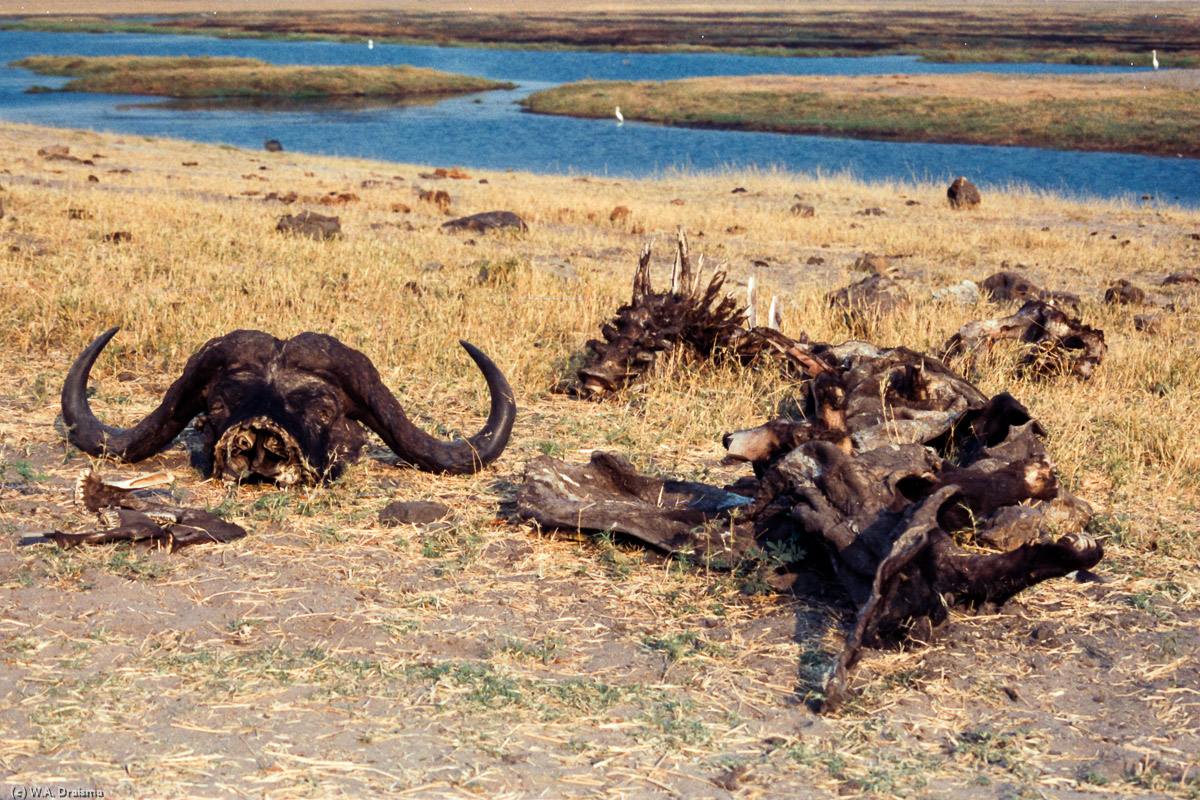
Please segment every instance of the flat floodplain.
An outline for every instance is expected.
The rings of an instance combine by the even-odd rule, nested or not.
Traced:
[[[1200,14],[1193,3],[1164,0],[1149,3],[1095,2],[985,2],[969,8],[942,0],[907,8],[871,0],[833,4],[765,2],[719,4],[680,2],[655,3],[653,10],[635,2],[578,3],[568,7],[543,1],[438,4],[436,10],[421,4],[359,3],[357,8],[330,11],[327,3],[257,4],[249,13],[243,3],[215,3],[198,15],[190,4],[178,2],[118,2],[97,17],[95,5],[69,0],[38,4],[37,13],[20,24],[39,30],[154,31],[226,36],[338,38],[493,47],[608,49],[658,52],[681,51],[726,51],[765,55],[846,56],[905,52],[941,61],[1046,61],[1149,66],[1152,48],[1172,66],[1195,66],[1200,55]],[[165,15],[163,19],[115,19],[122,15]],[[16,10],[7,12],[14,21],[24,15]]]
[[[267,152],[138,137],[0,125],[0,530],[0,759],[10,784],[103,789],[108,796],[528,796],[691,797],[1195,797],[1200,766],[1200,581],[1199,331],[1195,285],[1163,281],[1200,263],[1200,212],[1160,202],[1092,203],[986,188],[979,210],[952,212],[940,184],[879,183],[761,171],[673,175],[651,180],[473,171],[455,180],[421,166]],[[1100,585],[1053,580],[984,615],[954,614],[946,634],[927,647],[867,653],[854,680],[855,699],[834,716],[816,717],[805,707],[839,646],[851,613],[836,600],[766,595],[732,575],[683,565],[607,537],[583,538],[511,523],[508,508],[528,460],[543,453],[582,463],[594,449],[615,450],[650,472],[721,484],[749,471],[722,464],[721,435],[775,417],[799,391],[772,373],[677,360],[609,403],[585,403],[549,391],[628,293],[639,249],[655,241],[654,280],[662,285],[677,225],[688,230],[693,255],[728,269],[733,292],[756,273],[762,297],[784,297],[784,333],[837,343],[853,336],[822,297],[862,276],[852,266],[867,251],[888,256],[917,303],[853,335],[927,351],[937,348],[966,321],[1012,312],[1012,306],[930,300],[933,291],[1012,267],[1046,288],[1078,293],[1084,322],[1104,330],[1110,352],[1092,381],[1023,379],[1003,353],[969,372],[986,394],[1010,390],[1044,426],[1060,478],[1094,507],[1107,552]],[[75,476],[92,462],[64,442],[57,398],[67,367],[89,340],[115,324],[123,327],[92,371],[92,406],[105,423],[128,426],[154,408],[189,356],[209,338],[247,327],[283,336],[324,331],[367,353],[417,424],[440,436],[475,431],[486,410],[486,388],[456,342],[466,338],[488,353],[510,378],[520,408],[511,446],[494,466],[472,477],[435,476],[396,466],[378,441],[336,484],[290,491],[209,481],[189,465],[189,435],[139,466],[96,462],[106,477],[169,469],[178,502],[214,509],[250,530],[247,539],[168,554],[109,545],[65,551],[18,541],[49,530],[92,531],[98,523],[70,503]],[[439,226],[452,216],[499,209],[517,211],[531,227],[525,234],[444,234]],[[392,500],[434,499],[453,508],[446,525],[382,527],[377,514]],[[340,215],[343,237],[320,242],[276,233],[278,218],[304,209]],[[1155,306],[1105,306],[1104,289],[1119,277],[1144,287]],[[447,191],[449,211],[421,199],[417,189]],[[1159,314],[1157,333],[1138,330],[1135,314]],[[70,158],[38,156],[49,145],[68,146]],[[816,214],[794,216],[797,194]]]
[[[1113,76],[1035,76],[994,74],[855,76],[761,76],[698,78],[673,81],[579,82],[537,92],[520,102],[530,111],[598,118],[611,116],[619,105],[625,118],[671,125],[884,139],[1128,152],[1169,156],[1200,157],[1200,133],[1193,121],[1200,115],[1200,70],[1173,70],[1144,74]]]

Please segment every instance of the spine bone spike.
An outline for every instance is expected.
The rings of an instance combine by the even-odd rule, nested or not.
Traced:
[[[781,331],[782,325],[782,305],[781,298],[777,295],[773,295],[771,301],[769,313],[768,326],[771,330]]]
[[[680,268],[679,277],[680,282],[677,291],[683,290],[691,284],[692,280],[690,260],[686,236],[683,226],[677,227],[678,255],[678,263]]]
[[[751,276],[748,281],[747,288],[747,327],[751,329],[757,326],[756,309],[756,297],[757,281],[755,276]]]
[[[638,267],[635,273],[633,284],[633,302],[636,304],[640,298],[650,294],[652,290],[650,283],[649,272],[649,265],[651,258],[651,252],[652,242],[646,244],[643,248],[639,257],[639,262]]]

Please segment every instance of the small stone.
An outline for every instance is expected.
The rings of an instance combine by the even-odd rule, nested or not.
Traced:
[[[440,520],[450,513],[452,509],[444,504],[432,501],[394,501],[387,506],[379,513],[379,520],[382,525],[392,527],[404,524],[427,524]]]
[[[523,232],[528,231],[528,227],[524,220],[515,213],[507,211],[492,211],[454,219],[442,224],[441,228],[448,231],[467,230],[483,233],[492,230],[511,228]]]
[[[985,279],[979,287],[993,302],[1022,301],[1038,296],[1041,292],[1040,288],[1030,282],[1017,272],[1009,271],[1002,271],[994,274]]]
[[[1155,314],[1147,314],[1143,315],[1134,315],[1134,326],[1137,331],[1154,334],[1160,331],[1161,315]]]
[[[1104,296],[1104,303],[1112,305],[1139,304],[1145,303],[1145,295],[1144,291],[1127,280],[1121,278],[1117,283],[1107,289]]]

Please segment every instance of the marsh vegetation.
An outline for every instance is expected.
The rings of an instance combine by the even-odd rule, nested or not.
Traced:
[[[1200,19],[1193,4],[1159,1],[1152,12],[1140,6],[1114,2],[990,3],[969,9],[943,2],[906,10],[875,2],[837,4],[831,7],[798,9],[793,3],[762,3],[707,12],[685,4],[669,4],[648,13],[617,4],[568,13],[550,3],[532,2],[515,11],[511,4],[472,4],[467,8],[433,11],[371,11],[247,12],[237,5],[218,15],[175,14],[154,19],[127,20],[94,15],[94,7],[82,6],[68,16],[40,16],[6,23],[7,28],[25,30],[196,34],[208,36],[361,41],[371,36],[377,42],[541,49],[617,50],[631,52],[734,52],[751,55],[796,56],[918,55],[936,61],[1042,61],[1083,64],[1150,65],[1150,50],[1155,48],[1175,67],[1195,66],[1200,58]]]
[[[1200,133],[1191,121],[1200,111],[1200,80],[1188,73],[1123,76],[1024,76],[977,74],[955,75],[883,76],[763,76],[698,78],[672,81],[578,82],[540,91],[520,101],[532,112],[606,118],[619,106],[627,119],[671,125],[887,139],[1127,152],[1200,158]]]
[[[33,56],[11,63],[39,74],[73,77],[57,91],[164,96],[183,99],[216,98],[302,100],[358,98],[405,98],[454,95],[496,89],[513,88],[513,84],[409,66],[356,67],[352,66],[301,66],[275,65],[247,58]]]

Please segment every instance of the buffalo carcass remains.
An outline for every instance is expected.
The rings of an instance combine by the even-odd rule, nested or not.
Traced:
[[[1103,331],[1086,326],[1079,319],[1069,315],[1053,301],[1032,299],[1025,302],[1017,312],[1007,317],[969,322],[945,343],[941,355],[945,360],[962,355],[972,360],[991,349],[994,343],[1001,340],[1013,340],[1025,347],[1018,363],[1019,372],[1035,376],[1066,374],[1082,379],[1091,378],[1107,351]]]
[[[74,503],[96,513],[106,528],[90,533],[75,534],[55,531],[44,536],[27,537],[20,544],[27,545],[51,540],[61,548],[118,541],[161,547],[172,552],[193,544],[229,542],[246,536],[245,529],[203,509],[189,508],[143,496],[136,492],[169,484],[173,478],[167,473],[156,473],[122,481],[105,481],[90,467],[82,472],[76,482],[74,493]]]
[[[858,611],[845,645],[823,689],[825,709],[835,707],[847,692],[848,674],[864,647],[888,646],[910,637],[926,641],[952,608],[999,604],[1037,582],[1093,567],[1102,557],[1102,546],[1085,533],[1091,509],[1059,485],[1043,442],[1045,432],[1018,401],[1005,392],[989,398],[940,360],[902,348],[882,348],[860,340],[833,345],[793,341],[775,331],[765,352],[784,359],[803,381],[805,401],[796,418],[780,419],[724,437],[730,459],[751,462],[756,476],[723,488],[638,474],[621,456],[597,452],[586,467],[544,457],[531,461],[517,499],[517,515],[547,528],[616,532],[710,567],[761,569],[765,580],[779,590],[800,593],[836,586]]]
[[[803,368],[803,352],[791,349],[793,342],[769,326],[757,326],[749,319],[748,308],[722,292],[726,273],[716,270],[706,284],[703,280],[704,265],[702,255],[693,268],[685,234],[680,229],[669,290],[655,291],[650,276],[651,246],[643,247],[634,277],[631,303],[619,307],[615,317],[601,327],[602,338],[587,342],[589,352],[577,374],[577,383],[561,388],[581,398],[596,400],[605,398],[652,371],[659,358],[678,352],[703,358],[724,357],[746,364],[767,360],[777,361],[786,374]]]
[[[360,453],[367,439],[363,425],[376,433],[404,461],[426,471],[466,474],[478,471],[498,457],[507,445],[516,410],[512,390],[498,367],[472,344],[460,342],[484,375],[492,399],[486,425],[471,438],[442,442],[414,426],[367,356],[327,335],[308,332],[283,341],[263,332],[242,330],[209,340],[187,362],[180,377],[170,386],[158,407],[131,429],[104,426],[91,411],[85,390],[93,362],[119,329],[111,328],[88,346],[71,367],[62,390],[62,411],[70,442],[88,454],[137,463],[165,449],[195,417],[203,415],[201,458],[215,475],[234,480],[261,479],[285,485],[336,478]]]

